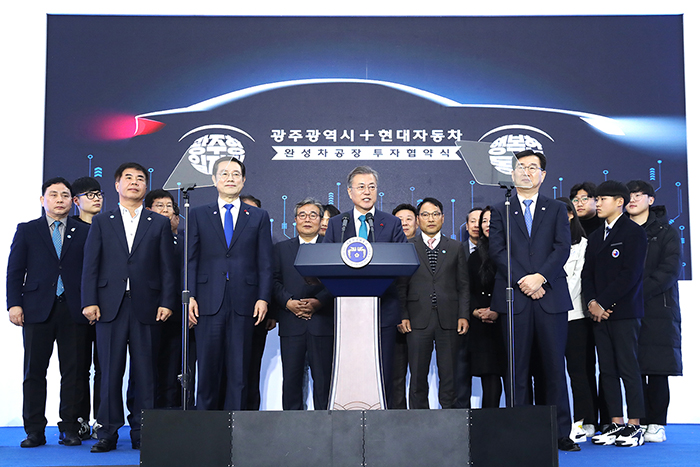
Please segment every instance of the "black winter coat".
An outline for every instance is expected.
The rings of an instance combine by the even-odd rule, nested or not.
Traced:
[[[668,224],[665,206],[652,206],[647,221],[643,226],[647,234],[648,245],[643,282],[645,305],[645,311],[639,338],[639,352],[638,357],[641,373],[645,375],[682,375],[681,336],[681,319],[679,303],[678,280],[680,275],[682,259],[680,238],[678,232]]]

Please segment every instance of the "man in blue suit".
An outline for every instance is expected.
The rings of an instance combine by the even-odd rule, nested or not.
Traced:
[[[405,243],[407,239],[403,231],[401,221],[390,213],[383,212],[376,209],[378,182],[378,172],[366,166],[360,166],[352,170],[348,176],[347,183],[348,194],[354,205],[352,210],[330,219],[323,243],[341,243],[354,236],[361,236],[372,242],[396,242]],[[387,407],[392,407],[391,397],[392,393],[393,350],[397,332],[397,328],[401,323],[402,309],[396,286],[392,284],[381,298],[380,320],[381,328],[380,345],[382,370]]]
[[[7,305],[11,322],[23,328],[24,352],[23,413],[24,427],[28,437],[20,443],[23,448],[35,447],[46,443],[44,431],[46,424],[45,411],[47,392],[46,375],[55,342],[57,342],[61,376],[59,414],[62,420],[57,424],[62,435],[59,443],[69,446],[81,445],[81,439],[78,435],[79,423],[83,401],[89,398],[89,390],[85,392],[89,375],[90,356],[83,352],[89,343],[89,322],[81,315],[80,296],[80,279],[82,270],[83,250],[89,227],[69,217],[71,205],[71,186],[64,178],[52,178],[44,183],[40,199],[45,215],[30,222],[19,224],[10,250],[7,273]]]
[[[558,445],[560,450],[575,451],[581,450],[569,437],[571,421],[565,370],[565,352],[568,324],[568,312],[572,307],[564,267],[570,252],[571,234],[565,205],[537,193],[546,175],[546,159],[543,154],[528,150],[516,154],[517,161],[512,176],[518,192],[510,209],[511,222],[512,272],[514,336],[515,369],[514,400],[516,405],[527,405],[527,388],[531,386],[530,363],[534,345],[539,351],[540,365],[544,373],[546,403],[557,407]],[[490,254],[498,266],[491,309],[500,313],[507,313],[506,289],[508,285],[506,239],[506,204],[499,204],[493,208],[490,224]]]
[[[124,424],[122,387],[128,346],[130,358],[129,391],[134,396],[127,399],[132,448],[140,449],[141,410],[154,408],[155,386],[155,363],[154,346],[157,341],[161,322],[169,318],[177,304],[177,280],[169,218],[144,209],[142,202],[146,194],[148,171],[138,163],[128,162],[121,165],[115,172],[115,187],[119,197],[119,208],[94,216],[86,244],[82,280],[82,297],[83,313],[96,327],[97,346],[102,371],[101,398],[97,419],[102,426],[98,432],[99,439],[90,452],[107,452],[116,448],[119,428]]]
[[[332,372],[334,333],[333,297],[317,278],[304,277],[294,268],[294,262],[301,244],[314,244],[324,240],[319,234],[324,209],[320,202],[312,198],[306,198],[295,205],[295,220],[299,236],[276,244],[273,248],[274,254],[274,296],[279,308],[278,316],[281,354],[283,373],[282,401],[284,410],[304,410],[303,389],[305,362],[307,355],[313,381],[314,410],[327,410]]]
[[[195,327],[198,373],[197,408],[201,410],[244,410],[247,397],[247,383],[254,326],[265,320],[272,293],[272,245],[268,212],[242,203],[239,196],[245,182],[245,165],[234,157],[223,157],[214,162],[212,179],[219,195],[215,202],[192,210],[190,221],[189,262],[188,266],[191,296],[189,310],[191,324]],[[220,391],[224,391],[224,404],[220,406]],[[222,374],[225,374],[225,385],[222,389]]]

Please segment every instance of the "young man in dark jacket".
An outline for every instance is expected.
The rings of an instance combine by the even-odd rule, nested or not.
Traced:
[[[638,357],[643,383],[646,418],[642,420],[642,424],[647,426],[644,437],[646,442],[661,442],[666,440],[665,428],[670,397],[668,376],[682,376],[681,339],[681,320],[679,304],[678,281],[681,269],[681,244],[678,232],[668,225],[665,206],[653,206],[655,199],[655,191],[647,181],[635,180],[626,184],[631,193],[629,205],[625,208],[631,219],[643,227],[647,233],[648,247],[643,279],[645,312],[640,332]]]

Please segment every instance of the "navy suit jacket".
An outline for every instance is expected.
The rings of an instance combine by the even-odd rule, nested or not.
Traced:
[[[621,215],[604,241],[604,225],[593,232],[589,237],[582,277],[582,289],[585,305],[594,299],[605,309],[614,311],[609,318],[610,320],[636,318],[642,318],[644,313],[643,278],[647,246],[647,239],[645,230],[626,216]]]
[[[291,336],[300,335],[308,332],[312,335],[319,336],[332,336],[334,329],[333,296],[316,278],[305,278],[293,266],[300,246],[298,237],[274,244],[274,297],[280,310],[277,316],[280,336]],[[322,303],[323,307],[315,312],[309,320],[299,318],[286,308],[286,303],[290,298],[296,300],[307,298],[316,298]],[[317,241],[321,241],[324,237],[319,237]]]
[[[178,306],[178,283],[173,246],[173,239],[168,218],[143,208],[140,217],[131,251],[129,252],[121,211],[117,209],[94,216],[86,242],[82,281],[82,306],[99,305],[101,315],[100,322],[112,322],[117,315],[125,292],[128,278],[134,311],[140,322],[144,324],[156,324],[157,307],[165,307],[174,311]]]
[[[377,210],[375,210],[374,219],[374,241],[378,242],[397,243],[405,243],[407,240],[402,228],[401,222],[398,218],[391,214]],[[395,285],[391,285],[381,298],[381,327],[395,326],[401,323],[401,304],[398,297],[398,293]],[[342,215],[338,215],[331,218],[328,225],[323,243],[339,243],[341,240]],[[346,213],[349,214],[350,218],[347,227],[343,236],[343,242],[349,238],[356,236],[355,224],[352,218],[353,209]],[[373,241],[371,235],[368,236],[369,242]]]
[[[531,235],[528,234],[521,207],[517,196],[512,197],[510,209],[511,222],[512,284],[514,292],[514,315],[522,312],[532,300],[520,291],[517,281],[524,276],[535,273],[541,273],[547,281],[544,285],[545,295],[537,301],[546,313],[565,313],[573,307],[568,289],[564,267],[570,253],[571,239],[570,227],[565,204],[539,194],[535,208]],[[506,218],[505,204],[499,204],[493,208],[490,223],[490,255],[497,265],[497,271],[491,305],[491,309],[500,313],[507,313],[506,290],[507,283]]]
[[[197,300],[200,315],[214,315],[222,308],[227,279],[231,282],[236,297],[233,311],[243,316],[253,316],[256,300],[263,300],[270,304],[272,292],[272,246],[269,215],[266,211],[243,203],[240,208],[230,247],[226,245],[224,230],[217,201],[210,204],[196,208],[191,211],[190,222],[189,260],[188,267],[191,295]]]
[[[8,261],[6,290],[7,294],[7,307],[19,306],[23,308],[25,323],[40,323],[47,320],[52,309],[59,275],[64,283],[64,292],[70,313],[76,323],[88,324],[88,320],[82,315],[80,296],[80,286],[83,264],[83,250],[89,230],[89,226],[68,217],[64,235],[60,259],[57,255],[46,216],[28,222],[19,224],[13,240]]]

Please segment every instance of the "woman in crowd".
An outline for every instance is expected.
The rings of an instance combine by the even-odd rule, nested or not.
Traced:
[[[496,266],[489,256],[489,226],[491,214],[491,209],[488,205],[480,214],[479,237],[476,250],[469,256],[468,263],[470,282],[470,305],[472,309],[472,315],[468,337],[469,356],[472,375],[480,377],[483,391],[482,408],[499,408],[502,390],[502,383],[501,379],[505,372],[506,356],[501,327],[495,322],[500,315],[490,309],[491,297],[495,280]]]

